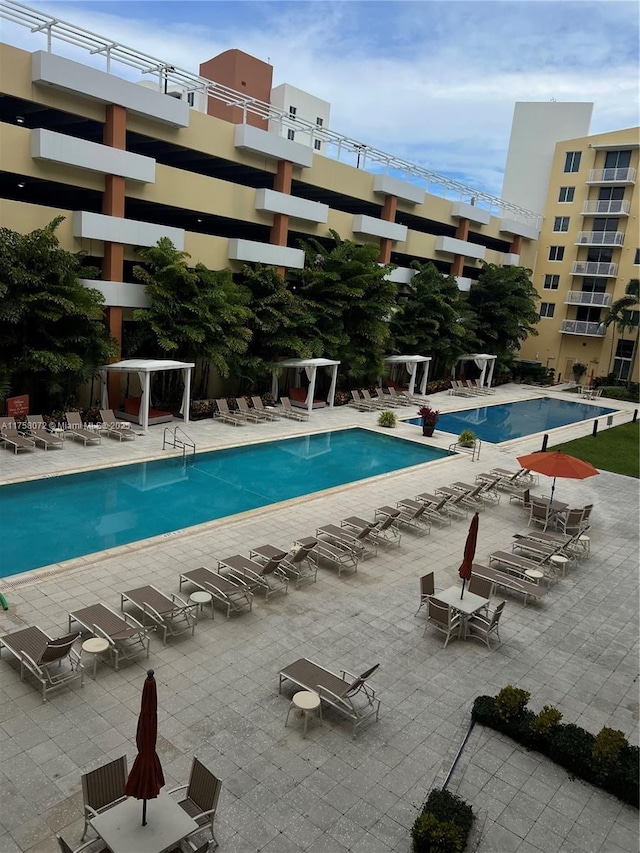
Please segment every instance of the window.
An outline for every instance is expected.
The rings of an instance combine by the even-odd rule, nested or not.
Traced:
[[[548,257],[549,261],[562,261],[564,257],[564,246],[549,246],[549,255]]]
[[[314,149],[319,151],[320,149],[321,151],[321,141],[319,140],[314,140]]]
[[[287,139],[291,141],[293,141],[295,137],[295,131],[291,129],[288,129],[287,134]]]
[[[578,172],[580,167],[581,152],[567,152],[565,159],[564,172],[569,173]]]
[[[544,277],[544,282],[543,286],[545,290],[546,289],[557,290],[559,285],[559,280],[560,276],[556,274],[546,274]]]
[[[569,228],[570,217],[562,217],[555,217],[554,219],[553,232],[567,232]]]
[[[587,262],[607,263],[611,263],[613,256],[613,248],[599,248],[589,248],[587,252]]]
[[[616,354],[613,366],[613,372],[617,379],[625,380],[629,378],[631,370],[634,347],[634,341],[622,339],[617,342]]]
[[[294,106],[289,105],[289,117],[293,119],[295,119],[297,114],[297,108]]]
[[[560,187],[558,201],[561,203],[566,203],[573,202],[574,198],[575,187],[571,186],[572,187]]]
[[[608,201],[613,200],[622,200],[624,197],[624,187],[601,187],[599,189],[598,200]]]
[[[640,265],[640,248],[636,248],[635,252],[634,261],[634,265]]]
[[[189,106],[193,107],[194,106],[195,98],[195,93],[193,92],[188,92],[187,95],[187,101],[189,105]]]
[[[317,117],[316,120],[316,126],[319,127],[323,127],[323,118],[319,117]]]
[[[619,150],[617,151],[610,151],[606,152],[605,161],[605,169],[613,168],[616,169],[626,169],[630,167],[631,154],[631,150]]]
[[[553,303],[542,302],[540,306],[540,317],[553,318],[555,309],[555,304]]]

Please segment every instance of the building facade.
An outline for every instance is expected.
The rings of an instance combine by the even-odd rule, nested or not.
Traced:
[[[557,143],[552,160],[533,283],[540,296],[539,336],[525,341],[520,357],[538,361],[555,370],[557,376],[568,382],[574,378],[573,364],[585,365],[582,382],[613,374],[616,379],[639,381],[637,343],[638,305],[630,313],[628,327],[621,332],[614,323],[607,325],[608,312],[614,302],[624,296],[629,281],[640,277],[640,203],[636,186],[640,148],[640,128],[630,129],[565,140]]]
[[[276,120],[270,120],[269,125],[269,130],[293,141],[308,145],[316,152],[323,154],[325,144],[321,135],[314,135],[314,128],[320,130],[329,127],[330,113],[330,104],[323,100],[289,84],[285,83],[271,89],[271,103],[280,110],[287,113],[293,122],[297,122],[301,120],[306,123],[298,131],[294,126],[286,126]]]

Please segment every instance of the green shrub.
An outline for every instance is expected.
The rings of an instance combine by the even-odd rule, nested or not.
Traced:
[[[527,691],[508,685],[500,691],[495,700],[495,710],[499,717],[506,722],[522,717],[527,704],[532,695]]]
[[[433,815],[429,813],[423,813],[416,820],[412,828],[413,848],[414,853],[463,853],[465,842],[463,831],[451,821],[441,822]]]
[[[397,422],[397,417],[395,413],[388,410],[384,410],[380,412],[377,422],[379,426],[384,427],[392,428],[396,426]]]
[[[445,790],[437,789],[433,789],[430,794],[422,810],[431,813],[441,821],[452,821],[464,831],[466,836],[470,830],[473,820],[473,812],[471,807],[460,797]]]
[[[465,447],[473,447],[476,440],[476,436],[474,432],[470,429],[463,429],[458,438],[458,444]]]
[[[545,705],[542,709],[536,716],[532,724],[533,731],[541,735],[547,735],[553,729],[557,728],[563,717],[562,713],[552,706]]]
[[[629,746],[627,739],[621,731],[603,727],[596,737],[593,745],[592,756],[595,767],[600,775],[607,775],[615,768],[618,763],[623,750]]]

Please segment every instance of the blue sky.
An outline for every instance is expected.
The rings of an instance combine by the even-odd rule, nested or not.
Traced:
[[[625,0],[509,0],[429,0],[382,2],[268,2],[217,2],[182,0],[178,2],[34,2],[28,5],[194,72],[200,62],[234,46],[273,64],[273,85],[288,82],[331,102],[331,128],[376,147],[499,195],[514,104],[517,100],[593,101],[595,105],[591,129],[595,133],[638,125],[639,5]],[[44,38],[2,22],[2,39],[31,50],[44,48]],[[59,42],[56,51],[66,52]]]

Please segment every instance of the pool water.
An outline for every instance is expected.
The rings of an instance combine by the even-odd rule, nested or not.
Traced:
[[[0,578],[209,521],[447,456],[443,451],[394,437],[354,428],[198,454],[192,462],[174,458],[15,484],[0,487],[0,509],[5,534],[0,552]]]
[[[438,421],[437,430],[457,435],[464,429],[471,429],[479,439],[494,443],[499,443],[609,414],[617,410],[578,402],[570,402],[544,397],[538,399],[483,407],[441,415]],[[414,418],[409,421],[415,424],[421,424],[421,418]]]

